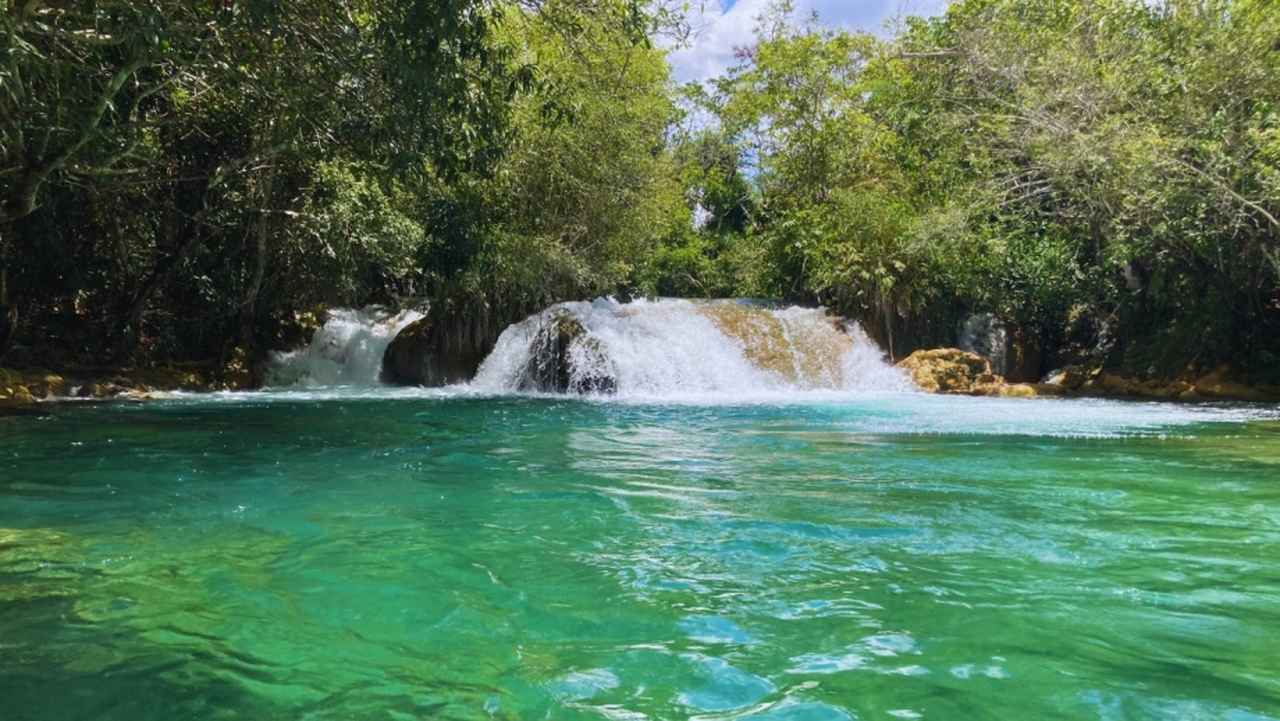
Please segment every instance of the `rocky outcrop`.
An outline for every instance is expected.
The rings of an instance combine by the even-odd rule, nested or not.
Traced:
[[[0,408],[19,408],[33,405],[40,400],[64,394],[66,382],[61,375],[41,370],[19,371],[0,369]]]
[[[186,367],[170,366],[150,368],[93,369],[81,368],[58,373],[39,369],[14,370],[0,368],[0,409],[20,408],[34,405],[40,401],[70,398],[143,400],[158,392],[178,390],[190,391],[242,390],[252,387],[252,380],[244,364],[243,353],[236,353],[225,365],[195,364]]]
[[[1019,397],[1034,397],[1044,395],[1061,395],[1060,389],[1042,384],[1009,383],[1000,375],[993,373],[989,361],[977,354],[954,348],[918,350],[898,363],[898,367],[908,372],[916,386],[927,392],[984,396]]]
[[[387,347],[383,357],[382,378],[384,382],[404,385],[441,386],[470,380],[485,356],[479,345],[453,342],[448,332],[434,316],[429,314],[403,328]]]
[[[1280,387],[1274,386],[1248,384],[1236,379],[1230,368],[1223,366],[1208,373],[1173,379],[1137,378],[1098,368],[1077,365],[1067,367],[1052,373],[1046,378],[1046,385],[1060,387],[1068,395],[1189,401],[1233,400],[1248,401],[1280,401]]]
[[[404,327],[386,348],[383,358],[382,377],[385,382],[409,385],[428,385],[431,364],[429,358],[432,352],[430,345],[430,320],[426,316]]]
[[[943,348],[917,351],[898,363],[898,367],[907,371],[916,385],[923,391],[938,393],[972,393],[975,389],[1002,381],[1000,377],[992,373],[991,365],[988,360],[974,353],[955,348]]]
[[[1268,401],[1280,400],[1280,387],[1246,384],[1232,379],[1230,369],[1223,367],[1202,376],[1183,379],[1138,379],[1095,367],[1069,366],[1051,373],[1040,383],[1009,383],[1002,376],[992,373],[990,364],[980,356],[953,347],[917,351],[899,363],[921,390],[936,393],[1013,397],[1067,396],[1086,397],[1106,397],[1188,401],[1223,400]]]
[[[518,384],[519,390],[528,391],[566,393],[597,393],[606,394],[615,392],[617,385],[611,366],[597,338],[590,336],[582,323],[567,310],[559,309],[552,312],[540,326],[532,338],[529,358]]]

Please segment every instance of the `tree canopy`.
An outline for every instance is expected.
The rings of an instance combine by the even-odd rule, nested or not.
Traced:
[[[677,6],[642,0],[217,0],[8,0],[0,21],[0,304],[20,317],[20,345],[67,363],[208,359],[292,343],[299,316],[320,305],[429,304],[443,330],[474,351],[487,345],[505,324],[547,303],[602,294],[744,295],[823,303],[860,320],[894,354],[954,341],[958,321],[969,313],[992,313],[1035,355],[1029,373],[1088,353],[1148,375],[1229,361],[1252,369],[1280,368],[1280,17],[1266,0],[962,0],[934,19],[908,18],[892,38],[849,32],[797,17],[786,0],[771,5],[733,70],[704,84],[675,87],[657,35],[680,27]]]

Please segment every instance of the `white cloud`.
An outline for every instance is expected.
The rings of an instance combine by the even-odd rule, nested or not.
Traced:
[[[690,46],[672,51],[669,56],[677,82],[703,81],[722,74],[735,63],[734,52],[736,48],[747,47],[752,43],[756,19],[769,4],[771,0],[729,0],[725,6],[719,5],[719,0],[705,0],[706,8],[693,11],[692,21],[695,33]],[[887,22],[896,17],[911,15],[931,15],[941,12],[948,0],[795,0],[797,17],[803,18],[816,11],[822,24],[885,34]]]

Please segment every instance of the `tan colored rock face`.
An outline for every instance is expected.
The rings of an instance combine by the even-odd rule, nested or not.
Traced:
[[[735,303],[716,303],[698,307],[698,312],[712,321],[723,334],[740,342],[749,361],[758,368],[775,373],[783,379],[800,387],[840,387],[843,382],[843,356],[853,347],[853,339],[834,324],[788,323],[787,319],[757,307]]]
[[[1081,366],[1069,366],[1056,373],[1045,383],[1007,383],[1004,378],[990,373],[985,361],[972,353],[950,348],[917,351],[897,365],[911,372],[913,380],[920,389],[929,392],[1008,397],[1087,396],[1191,401],[1204,400],[1265,400],[1280,399],[1280,388],[1264,386],[1250,386],[1229,380],[1229,370],[1221,368],[1197,379],[1143,379]]]
[[[19,371],[0,369],[0,406],[11,407],[21,407],[35,404],[40,399],[61,395],[65,392],[66,382],[61,376],[44,371]]]
[[[1003,378],[991,372],[990,362],[980,356],[955,348],[917,350],[897,365],[908,371],[915,383],[921,390],[938,393],[963,393],[992,394],[987,387],[1004,385]]]
[[[36,400],[27,387],[22,385],[12,386],[0,387],[0,407],[22,407],[35,404]]]

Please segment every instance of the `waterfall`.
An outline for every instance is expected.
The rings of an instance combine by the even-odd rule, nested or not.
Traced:
[[[378,386],[384,352],[389,343],[403,327],[422,317],[421,313],[407,310],[395,313],[375,305],[364,309],[334,309],[329,311],[324,326],[317,330],[307,346],[294,351],[272,353],[265,385],[275,387]]]
[[[503,394],[525,392],[608,394],[635,398],[711,396],[728,397],[813,391],[899,391],[913,388],[902,373],[886,362],[882,352],[857,324],[844,322],[820,308],[783,307],[745,300],[641,300],[625,303],[602,298],[591,302],[562,302],[505,329],[471,382],[447,391]],[[378,387],[384,351],[399,331],[423,315],[414,311],[393,312],[377,306],[359,310],[334,308],[306,346],[293,351],[272,354],[265,385],[273,388]]]
[[[744,301],[640,300],[628,303],[602,299],[558,304],[506,329],[476,375],[471,388],[486,392],[545,391],[604,391],[626,396],[667,396],[687,394],[751,394],[800,391],[907,390],[911,387],[902,374],[885,362],[882,352],[856,324],[844,324],[819,308],[782,308]]]

